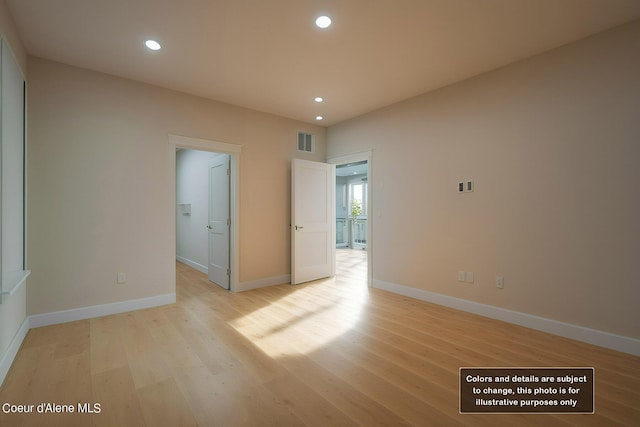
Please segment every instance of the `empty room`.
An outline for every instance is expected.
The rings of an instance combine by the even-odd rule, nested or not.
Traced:
[[[640,426],[640,280],[637,273],[640,247],[640,5],[637,0],[241,0],[0,0],[0,276],[0,425],[14,426],[264,426],[403,426]]]

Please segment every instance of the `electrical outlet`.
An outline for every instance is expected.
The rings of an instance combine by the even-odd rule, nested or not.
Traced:
[[[122,272],[118,272],[117,275],[117,283],[120,284],[125,284],[126,282],[126,273]]]
[[[463,182],[458,182],[458,192],[461,193],[465,192],[465,183]]]
[[[504,278],[501,276],[496,276],[495,281],[496,288],[501,289],[505,288],[504,287]]]
[[[457,276],[457,280],[460,282],[464,282],[465,280],[465,271],[458,271]]]
[[[473,192],[474,190],[474,182],[472,180],[468,180],[466,183],[466,192]]]
[[[474,273],[472,272],[466,272],[466,282],[470,283],[474,283]]]

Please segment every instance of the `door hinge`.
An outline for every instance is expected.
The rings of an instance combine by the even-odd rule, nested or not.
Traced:
[[[231,274],[229,267],[227,270],[227,275],[230,276],[230,272]]]
[[[228,168],[227,171],[227,175],[230,176],[230,168]]]
[[[227,225],[231,225],[231,221],[229,217],[227,220]]]

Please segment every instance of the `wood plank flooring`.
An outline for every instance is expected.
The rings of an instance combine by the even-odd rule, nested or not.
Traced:
[[[294,287],[283,285],[234,294],[209,283],[204,275],[178,262],[177,269],[178,302],[173,305],[34,329],[28,334],[0,391],[0,403],[22,404],[55,403],[75,406],[79,403],[100,404],[100,413],[0,414],[1,426],[179,426],[298,426],[409,425],[428,426],[640,426],[640,358],[365,287],[366,254],[338,250],[338,277]],[[459,415],[458,410],[458,368],[462,366],[595,366],[595,415]]]

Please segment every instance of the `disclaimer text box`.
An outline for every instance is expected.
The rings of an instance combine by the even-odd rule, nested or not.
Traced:
[[[594,367],[532,367],[524,368],[466,367],[460,369],[460,413],[594,413]]]

